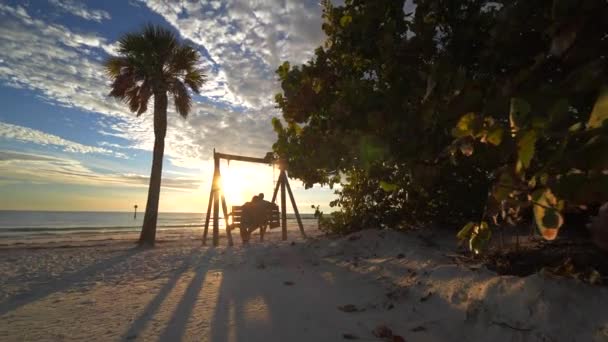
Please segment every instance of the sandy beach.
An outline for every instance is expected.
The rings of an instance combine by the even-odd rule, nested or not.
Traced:
[[[381,337],[380,325],[408,341],[608,341],[608,289],[584,284],[568,279],[556,279],[535,275],[523,278],[497,275],[482,267],[457,263],[451,255],[454,241],[439,241],[439,247],[431,248],[415,233],[369,230],[336,239],[317,236],[304,240],[291,232],[289,241],[280,241],[280,231],[273,230],[264,242],[254,241],[248,246],[220,247],[205,247],[196,239],[163,240],[153,249],[135,248],[130,241],[95,241],[84,243],[4,246],[0,251],[0,341],[50,341],[73,340],[109,341],[338,341],[351,338],[365,341],[400,340]]]

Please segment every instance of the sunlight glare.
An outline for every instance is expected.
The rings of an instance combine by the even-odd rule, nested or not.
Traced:
[[[224,192],[228,206],[236,205],[240,205],[250,200],[255,195],[261,192],[265,193],[265,199],[271,200],[273,189],[273,172],[272,167],[265,165],[250,164],[242,162],[236,162],[232,161],[229,166],[225,163],[221,166],[222,180],[222,188]],[[278,171],[276,171],[274,177],[278,177]]]

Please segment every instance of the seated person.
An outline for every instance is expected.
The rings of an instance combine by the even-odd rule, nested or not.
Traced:
[[[252,200],[243,204],[241,218],[241,235],[244,242],[247,242],[251,233],[252,232],[259,228],[264,229],[269,221],[272,209],[276,207],[276,204],[264,200],[264,194],[260,193],[259,195],[253,196]]]
[[[265,226],[267,220],[267,216],[264,201],[257,196],[253,196],[252,200],[242,205],[241,222],[241,236],[245,242],[249,240],[249,235],[256,229]]]
[[[274,203],[264,200],[264,194],[260,192],[257,197],[256,201],[263,210],[265,216],[266,222],[270,220],[272,214],[272,210],[278,207],[275,203]]]

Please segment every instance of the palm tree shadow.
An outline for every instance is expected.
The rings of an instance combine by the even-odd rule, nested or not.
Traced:
[[[207,249],[205,253],[197,258],[197,256],[191,253],[183,262],[180,266],[159,291],[152,301],[150,301],[138,318],[134,320],[127,332],[122,336],[122,340],[126,339],[130,339],[138,335],[146,326],[158,311],[165,298],[169,295],[182,275],[193,265],[199,264],[203,263],[205,268],[201,267],[191,282],[176,310],[176,316],[174,318],[180,316],[175,324],[183,329],[185,326],[190,313],[194,304],[194,300],[187,301],[197,294],[205,277],[206,272],[205,270],[208,263],[204,263],[210,259],[212,249]],[[169,331],[169,326],[160,340],[180,340],[182,332],[175,330]],[[171,336],[171,332],[179,332],[177,339],[169,338],[165,338],[165,334]],[[189,314],[182,317],[177,314],[178,311],[184,311]],[[192,252],[196,251],[195,248]]]
[[[44,298],[54,293],[63,291],[72,287],[99,273],[111,268],[145,249],[135,247],[127,250],[123,253],[88,266],[76,272],[70,273],[59,279],[53,281],[53,284],[40,284],[31,288],[29,292],[19,294],[0,303],[0,316],[17,309],[25,305]]]

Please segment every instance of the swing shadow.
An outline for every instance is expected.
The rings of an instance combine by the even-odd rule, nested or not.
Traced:
[[[210,324],[209,340],[214,342],[231,341],[299,341],[303,340],[316,341],[328,340],[331,336],[321,335],[330,331],[336,331],[335,340],[340,340],[342,331],[329,319],[324,318],[335,316],[332,310],[336,310],[338,306],[357,299],[353,294],[349,294],[348,280],[338,279],[334,283],[321,275],[338,271],[337,267],[327,264],[320,268],[306,268],[308,274],[304,276],[300,267],[306,262],[310,262],[291,249],[279,251],[279,265],[270,266],[266,269],[261,269],[248,265],[240,270],[224,269],[214,312]],[[339,325],[351,326],[352,315],[338,316]],[[246,250],[244,258],[249,259],[253,253],[247,255],[255,250]],[[271,276],[277,271],[285,274],[280,278]],[[272,269],[279,266],[280,270]]]
[[[141,247],[135,247],[129,249],[125,252],[101,261],[83,268],[78,271],[70,273],[58,279],[54,280],[52,285],[45,283],[33,286],[28,292],[19,294],[0,303],[0,316],[17,309],[25,305],[42,299],[52,294],[66,290],[86,281],[86,280],[115,266],[145,249]]]
[[[136,337],[144,330],[148,323],[158,312],[162,304],[173,289],[182,275],[192,267],[200,266],[190,283],[175,311],[173,318],[169,323],[160,341],[165,341],[181,340],[182,334],[193,307],[195,298],[192,298],[200,289],[204,280],[209,261],[214,253],[212,249],[206,249],[204,253],[199,256],[195,255],[197,250],[193,249],[189,255],[175,271],[151,301],[147,305],[142,312],[133,322],[129,328],[123,335],[121,340],[128,340]],[[169,327],[173,324],[176,326],[172,329]],[[183,311],[186,315],[178,314]]]

